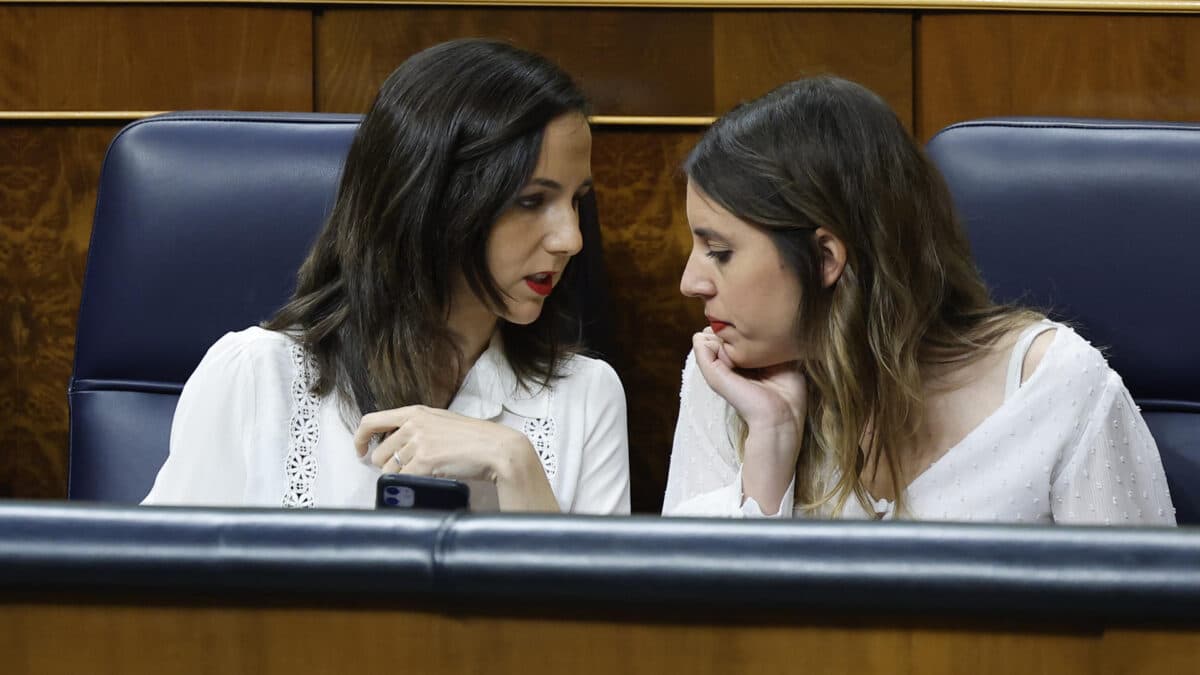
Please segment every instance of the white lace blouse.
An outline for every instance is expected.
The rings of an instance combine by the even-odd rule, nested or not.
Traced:
[[[316,397],[307,390],[315,375],[314,365],[304,350],[285,334],[254,327],[224,336],[212,346],[185,386],[173,420],[169,456],[143,504],[223,505],[281,507],[373,508],[379,469],[360,460],[353,445],[353,428],[344,421],[339,396]],[[473,366],[448,410],[467,416],[494,421],[523,432],[535,447],[561,510],[569,513],[624,514],[630,511],[626,406],[622,385],[612,368],[602,361],[574,355],[565,366],[566,376],[556,381],[552,389],[532,393],[522,388],[505,358],[497,336]]]
[[[1046,322],[1026,331],[1014,349],[1009,362],[1006,396],[1000,408],[909,484],[906,494],[908,517],[921,520],[1174,525],[1175,518],[1157,446],[1120,377],[1108,365],[1102,354],[1067,326]],[[663,511],[664,515],[761,516],[763,512],[752,499],[742,499],[740,465],[728,425],[732,407],[710,389],[689,354],[684,370],[679,414]],[[1050,328],[1058,328],[1035,373],[1021,383],[1021,364],[1035,335]],[[852,497],[840,516],[844,518],[871,518]],[[872,506],[885,520],[896,517],[893,503],[880,499]],[[788,488],[778,514],[792,515],[793,487]]]

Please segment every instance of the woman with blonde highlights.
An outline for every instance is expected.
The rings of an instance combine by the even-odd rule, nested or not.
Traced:
[[[713,125],[687,159],[687,210],[694,245],[681,281],[681,292],[703,301],[710,326],[696,335],[683,375],[681,405],[664,507],[668,515],[799,516],[1036,522],[1147,523],[1174,524],[1174,514],[1156,445],[1122,381],[1099,352],[1068,327],[1027,309],[994,304],[980,278],[942,179],[884,101],[848,80],[823,77],[795,81],[735,109]]]

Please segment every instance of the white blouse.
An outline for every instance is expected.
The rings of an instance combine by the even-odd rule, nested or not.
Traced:
[[[210,349],[184,387],[173,420],[169,456],[143,503],[278,507],[373,508],[380,469],[358,458],[353,443],[354,420],[345,420],[339,395],[318,397],[307,391],[316,374],[311,356],[287,335],[255,327],[221,337]],[[525,433],[537,452],[561,510],[568,513],[627,514],[630,508],[626,406],[622,385],[612,368],[603,361],[576,355],[567,360],[563,376],[550,388],[531,393],[522,387],[505,358],[497,335],[469,372],[448,410],[473,418],[494,421]]]
[[[920,520],[1113,524],[1176,524],[1158,448],[1123,382],[1097,350],[1067,326],[1046,321],[1026,331],[1010,356],[1005,400],[995,412],[910,483],[906,491],[906,517]],[[733,408],[708,386],[690,354],[684,367],[679,414],[663,511],[664,515],[763,516],[759,506],[742,495],[741,468],[729,426]],[[1021,366],[1030,343],[1038,333],[1056,327],[1052,343],[1028,381],[1021,383]],[[840,517],[863,519],[871,517],[853,497],[846,504]],[[885,519],[896,518],[894,503],[881,499],[872,508]],[[780,506],[779,515],[792,516],[794,480]]]

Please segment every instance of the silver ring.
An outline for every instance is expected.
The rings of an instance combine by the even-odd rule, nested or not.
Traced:
[[[393,461],[397,464],[398,468],[403,468],[404,464],[400,457],[400,450],[398,450],[393,453],[392,457]]]

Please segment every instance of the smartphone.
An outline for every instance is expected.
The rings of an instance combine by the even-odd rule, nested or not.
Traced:
[[[401,509],[462,510],[469,508],[471,498],[471,491],[469,485],[457,480],[402,474],[389,474],[385,473],[377,479],[376,500],[376,509],[396,508]]]

